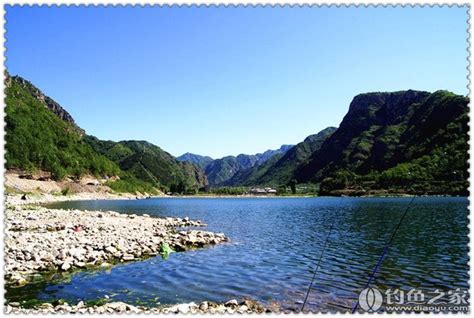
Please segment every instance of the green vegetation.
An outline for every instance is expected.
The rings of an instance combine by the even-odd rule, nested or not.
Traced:
[[[242,195],[247,194],[249,189],[245,187],[217,187],[215,188],[211,188],[209,191],[210,194],[221,195]]]
[[[389,93],[371,93],[358,95],[352,101],[348,112],[338,129],[330,127],[294,146],[286,146],[254,155],[229,156],[217,160],[188,153],[177,159],[162,149],[146,141],[103,141],[85,134],[62,107],[21,77],[11,77],[6,75],[6,168],[22,170],[31,173],[41,170],[49,171],[53,180],[68,178],[78,179],[86,174],[109,179],[106,185],[116,192],[143,193],[155,194],[159,190],[180,194],[196,194],[206,192],[223,195],[238,195],[247,193],[252,186],[269,186],[277,189],[279,195],[319,194],[324,195],[343,194],[354,195],[380,193],[453,194],[466,195],[468,186],[468,98],[445,91],[433,92],[405,91]],[[70,191],[67,187],[62,194],[67,195]]]
[[[178,161],[191,163],[197,166],[203,170],[214,160],[212,158],[208,156],[204,156],[193,154],[188,152],[176,158]]]
[[[406,91],[408,92],[364,94],[357,96],[351,104],[351,108],[338,130],[323,145],[320,150],[314,153],[309,163],[299,168],[297,178],[301,181],[321,181],[321,194],[341,193],[345,191],[349,194],[359,195],[368,192],[387,191],[392,193],[435,194],[449,194],[466,195],[468,182],[468,98],[443,91],[433,93]]]
[[[70,194],[70,189],[71,188],[67,187],[61,191],[61,195],[65,196],[69,194]]]
[[[104,305],[111,301],[110,300],[109,298],[101,297],[103,298],[99,298],[90,300],[86,300],[84,303],[85,307],[103,306]]]
[[[106,182],[113,191],[134,193],[138,192],[154,194],[158,189],[182,193],[194,193],[207,186],[206,176],[199,168],[191,164],[178,162],[175,158],[158,147],[144,141],[125,141],[121,142],[103,141],[91,136],[84,136],[84,131],[77,126],[70,115],[53,100],[46,96],[29,82],[19,77],[10,77],[7,73],[6,84],[6,165],[7,169],[19,169],[31,173],[40,170],[50,171],[53,180],[62,180],[67,177],[78,179],[86,174],[107,178],[119,175],[119,180]]]
[[[256,156],[250,156],[242,157],[245,155],[240,155],[240,157],[229,156],[219,159],[215,160],[208,165],[205,170],[207,176],[210,184],[213,186],[219,186],[223,184],[227,181],[234,176],[234,174],[241,170],[249,169],[256,164],[257,160]]]
[[[108,181],[104,184],[110,187],[114,191],[120,193],[135,193],[133,194],[140,193],[157,194],[158,192],[156,188],[151,184],[147,182],[138,179],[134,177],[127,174],[122,174],[121,179]]]
[[[272,160],[276,157],[282,155],[293,147],[290,145],[282,145],[278,150],[268,150],[262,153],[251,155],[241,154],[237,156],[227,156],[220,159],[213,160],[209,157],[205,157],[191,154],[188,153],[177,158],[180,160],[204,165],[205,172],[209,181],[210,186],[228,186],[243,185],[242,180],[245,180],[252,175],[251,169],[256,169],[260,166],[265,166],[269,167],[267,161]],[[247,182],[247,184],[251,184],[251,182]]]
[[[17,77],[7,77],[6,94],[6,165],[7,169],[17,168],[25,171],[32,172],[40,169],[50,171],[54,180],[60,180],[70,176],[78,178],[87,173],[100,177],[116,175],[120,170],[116,164],[95,152],[88,144],[84,142],[80,132],[74,125],[59,118],[47,108],[43,101],[32,96]]]
[[[346,116],[338,129],[328,128],[317,134],[309,137],[283,154],[275,155],[262,164],[257,164],[250,168],[240,170],[222,184],[226,186],[271,186],[278,189],[279,195],[319,192],[320,196],[339,194],[353,195],[397,193],[428,194],[447,194],[466,195],[468,183],[468,98],[445,91],[438,91],[434,93],[411,91],[390,93],[374,93],[362,94],[355,97]],[[313,190],[300,190],[302,184]],[[228,170],[235,169],[231,164]]]
[[[330,137],[337,129],[333,127],[329,127],[316,134],[308,137],[302,142],[296,145],[284,153],[277,154],[273,156],[264,163],[253,167],[249,169],[240,171],[224,184],[234,186],[238,185],[251,186],[256,186],[256,185],[277,187],[282,186],[289,185],[297,168],[308,161],[312,153],[318,150],[326,139]]]
[[[117,142],[100,140],[92,136],[85,136],[85,141],[98,152],[118,164],[122,170],[126,173],[120,181],[112,182],[108,184],[112,189],[122,192],[128,192],[132,186],[138,189],[150,189],[150,187],[158,188],[165,192],[179,193],[184,194],[196,193],[207,186],[207,181],[206,177],[200,168],[192,164],[178,161],[171,155],[160,148],[146,141],[123,141]],[[150,190],[145,191],[150,193]]]
[[[300,184],[296,182],[296,180],[289,181],[289,185],[282,185],[275,188],[277,191],[277,196],[314,196],[318,195],[319,189],[319,185],[312,183],[302,183]]]
[[[318,184],[306,183],[298,184],[295,179],[294,183],[287,186],[285,185],[280,186],[273,189],[277,190],[276,196],[306,196],[310,195],[313,196],[318,194],[319,188]],[[197,194],[210,195],[251,195],[251,191],[252,187],[240,186],[222,186],[220,187],[212,187],[206,192],[201,192]],[[264,193],[259,195],[265,195]]]
[[[22,192],[16,189],[5,185],[4,192],[6,195],[11,194],[18,194],[22,193]]]

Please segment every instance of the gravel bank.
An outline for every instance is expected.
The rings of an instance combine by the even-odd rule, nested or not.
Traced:
[[[237,300],[232,300],[220,304],[206,301],[199,304],[194,303],[179,304],[168,307],[151,307],[134,306],[121,302],[113,302],[101,305],[87,307],[82,301],[76,305],[70,305],[66,303],[58,304],[54,305],[49,303],[45,303],[31,309],[21,308],[18,303],[11,303],[6,306],[6,313],[22,314],[35,313],[125,313],[179,313],[183,314],[192,313],[261,313],[272,312],[255,301],[247,300],[239,303]]]
[[[28,276],[35,273],[58,271],[70,271],[83,268],[99,266],[106,267],[118,262],[128,262],[158,255],[163,244],[167,244],[177,252],[217,244],[228,241],[224,234],[192,229],[179,231],[179,227],[201,227],[206,225],[201,222],[192,220],[176,218],[158,218],[145,215],[128,215],[112,212],[50,209],[33,204],[30,202],[46,202],[45,198],[32,200],[22,201],[19,196],[7,196],[5,215],[5,276],[8,282],[19,285],[28,284]]]

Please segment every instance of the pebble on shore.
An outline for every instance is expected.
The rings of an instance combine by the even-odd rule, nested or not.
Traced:
[[[115,212],[52,209],[30,204],[11,204],[7,198],[5,213],[5,275],[7,282],[22,286],[28,282],[28,276],[35,273],[55,271],[68,271],[88,267],[107,267],[116,262],[123,262],[134,261],[159,254],[161,244],[167,243],[174,251],[179,251],[213,245],[228,241],[224,234],[192,229],[178,231],[184,227],[201,227],[206,225],[201,222],[192,220],[188,218],[158,218],[147,215],[128,215]],[[13,203],[19,202],[17,197]]]

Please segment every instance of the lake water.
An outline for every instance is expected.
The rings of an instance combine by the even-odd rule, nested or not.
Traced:
[[[300,308],[330,227],[334,226],[311,293],[305,309],[332,310],[347,310],[352,306],[367,280],[394,228],[411,199],[407,198],[241,198],[220,199],[192,198],[162,198],[149,200],[91,201],[55,203],[53,207],[95,210],[113,210],[119,212],[200,219],[208,224],[207,230],[225,233],[232,241],[222,245],[181,253],[174,253],[166,261],[157,256],[143,261],[119,265],[109,270],[86,271],[77,273],[65,280],[43,281],[20,288],[8,288],[6,298],[13,302],[33,298],[44,300],[64,299],[73,304],[81,300],[92,300],[106,296],[113,300],[149,305],[165,304],[250,298],[268,304],[275,303],[283,308],[296,310]],[[468,288],[468,198],[416,198],[403,222],[372,286],[382,288],[422,288],[426,290]]]

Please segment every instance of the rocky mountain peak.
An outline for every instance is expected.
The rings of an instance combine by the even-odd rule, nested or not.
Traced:
[[[72,116],[53,99],[47,96],[30,82],[23,78],[19,76],[10,76],[6,72],[6,78],[5,83],[8,88],[12,82],[15,82],[28,91],[31,95],[42,103],[58,117],[62,120],[67,122],[73,125],[77,130],[81,136],[86,132],[78,126],[75,122]]]

